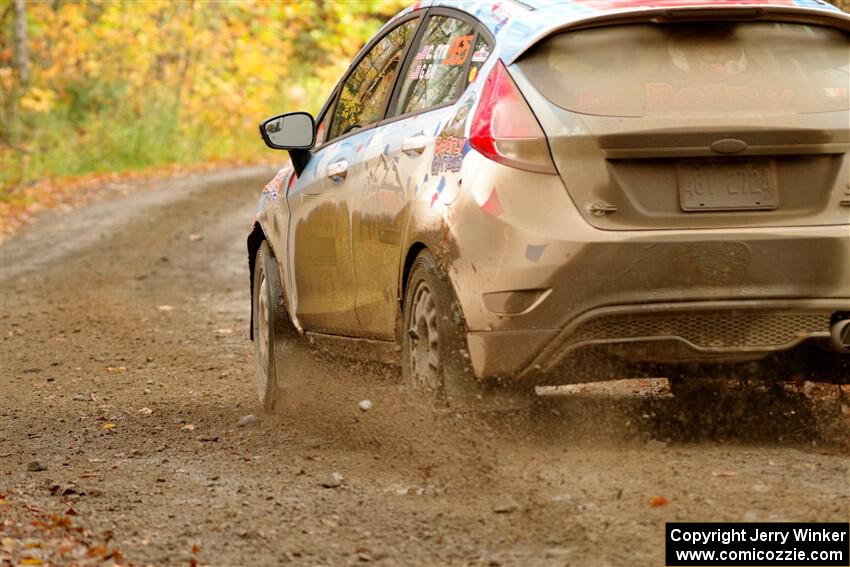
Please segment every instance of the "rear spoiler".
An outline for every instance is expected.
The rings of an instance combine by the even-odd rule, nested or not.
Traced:
[[[741,5],[669,7],[618,11],[574,20],[561,26],[546,29],[539,33],[521,48],[504,60],[505,64],[509,65],[515,62],[534,46],[548,37],[564,32],[596,27],[646,22],[657,23],[671,23],[691,21],[729,20],[752,21],[774,21],[815,24],[838,29],[850,33],[850,15],[837,9],[824,9],[795,6],[761,5]]]

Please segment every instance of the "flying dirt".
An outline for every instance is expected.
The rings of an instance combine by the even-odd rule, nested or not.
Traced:
[[[477,415],[432,410],[402,385],[397,368],[333,357],[304,345],[288,362],[281,410],[269,415],[257,401],[252,344],[249,339],[250,304],[245,241],[253,219],[255,194],[277,169],[259,166],[135,184],[125,196],[107,186],[98,202],[72,212],[46,214],[2,245],[2,371],[0,375],[0,558],[2,564],[265,565],[274,564],[491,565],[662,565],[665,521],[846,521],[850,510],[850,392],[847,387],[801,382],[775,387],[729,381],[707,386],[697,402],[673,398],[664,377],[543,389],[532,406]]]

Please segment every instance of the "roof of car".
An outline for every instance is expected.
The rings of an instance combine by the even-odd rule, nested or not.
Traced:
[[[780,13],[795,13],[826,17],[836,20],[839,26],[850,31],[850,16],[834,6],[822,0],[422,0],[405,9],[396,18],[415,10],[441,6],[458,9],[475,17],[497,37],[499,55],[507,63],[512,62],[529,47],[544,37],[561,29],[591,23],[595,20],[645,13],[663,11],[668,13],[692,9],[746,9],[761,8]]]

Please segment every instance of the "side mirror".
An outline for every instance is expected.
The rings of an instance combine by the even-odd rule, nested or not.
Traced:
[[[315,143],[315,131],[314,118],[307,112],[294,112],[276,116],[265,121],[260,126],[260,133],[265,144],[273,149],[292,150],[309,150]]]

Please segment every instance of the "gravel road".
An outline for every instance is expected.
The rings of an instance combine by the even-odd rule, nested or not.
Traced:
[[[2,372],[0,376],[0,556],[3,564],[402,565],[662,565],[665,521],[847,521],[850,510],[848,389],[804,383],[777,392],[718,385],[698,406],[673,399],[664,380],[629,381],[551,391],[527,411],[480,416],[435,413],[425,409],[401,387],[393,369],[303,353],[284,408],[276,416],[262,413],[253,383],[253,348],[247,337],[249,300],[245,241],[259,189],[275,172],[267,167],[208,173],[160,182],[145,181],[127,195],[110,195],[78,211],[46,214],[0,248],[2,255]],[[373,403],[366,412],[357,405],[365,398]]]

